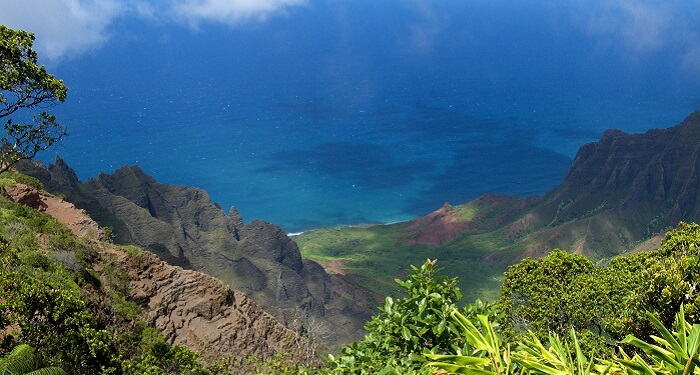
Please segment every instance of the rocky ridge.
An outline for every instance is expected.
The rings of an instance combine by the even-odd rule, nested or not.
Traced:
[[[233,290],[219,280],[202,273],[167,264],[148,251],[135,256],[111,249],[110,253],[121,267],[130,277],[131,298],[147,310],[150,324],[162,331],[167,341],[173,345],[184,345],[199,352],[206,360],[211,361],[230,355],[240,361],[251,355],[266,359],[277,353],[284,353],[292,363],[313,363],[317,360],[313,345],[298,333],[285,327],[256,304],[242,292]]]
[[[106,240],[104,233],[97,223],[83,210],[76,208],[74,204],[67,202],[60,198],[41,191],[35,188],[21,183],[11,185],[6,185],[3,187],[6,195],[12,200],[50,215],[65,225],[76,235],[80,237],[87,237],[94,240]]]
[[[129,277],[129,297],[145,309],[150,325],[162,331],[167,341],[172,345],[184,345],[200,353],[205,360],[214,361],[229,355],[239,362],[251,355],[266,359],[277,353],[284,353],[289,361],[296,363],[313,363],[317,360],[312,343],[300,334],[285,327],[251,300],[245,294],[230,288],[219,280],[202,273],[167,264],[149,251],[126,252],[117,247],[104,242],[103,234],[96,222],[89,217],[85,211],[62,199],[29,186],[20,183],[4,187],[5,194],[14,201],[48,214],[67,226],[77,236],[100,242],[110,261]]]
[[[642,134],[630,134],[617,130],[607,130],[598,142],[592,142],[581,147],[563,182],[543,197],[523,200],[516,197],[496,197],[488,194],[464,205],[444,207],[427,217],[414,220],[405,237],[407,241],[435,246],[453,241],[460,236],[493,231],[508,241],[508,245],[492,251],[486,260],[500,264],[510,264],[527,256],[541,256],[556,248],[566,249],[599,259],[650,246],[646,241],[660,238],[659,234],[683,221],[700,221],[700,111],[695,111],[677,126],[666,129],[654,129]],[[425,239],[417,229],[431,228],[432,233],[450,233],[438,239]],[[455,220],[454,212],[473,212]],[[446,216],[454,219],[444,223]]]
[[[153,252],[168,263],[208,274],[221,279],[232,288],[243,292],[288,327],[313,337],[322,350],[333,350],[364,336],[363,324],[371,317],[373,303],[364,298],[365,294],[336,275],[329,275],[318,263],[302,258],[297,245],[278,226],[258,220],[245,224],[233,206],[227,216],[218,205],[212,203],[207,193],[200,189],[159,183],[135,166],[122,167],[110,175],[103,174],[82,184],[62,159],[58,158],[48,168],[38,165],[24,166],[23,171],[40,179],[51,193],[66,195],[67,199],[88,212],[100,225],[112,227],[116,243],[137,245]]]

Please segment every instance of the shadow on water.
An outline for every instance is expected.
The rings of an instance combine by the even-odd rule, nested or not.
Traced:
[[[392,151],[391,146],[365,143],[339,142],[331,142],[318,145],[309,150],[296,150],[275,152],[272,156],[272,163],[254,171],[262,173],[276,172],[293,169],[312,173],[321,176],[327,176],[344,181],[348,184],[360,186],[372,189],[387,189],[401,187],[409,185],[420,175],[433,172],[434,168],[429,161],[407,161],[399,159]]]

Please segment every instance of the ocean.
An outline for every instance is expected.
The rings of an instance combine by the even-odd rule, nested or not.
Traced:
[[[646,41],[643,32],[630,41],[623,24],[595,31],[576,5],[557,6],[544,2],[525,2],[527,6],[506,2],[348,1],[313,1],[272,17],[231,26],[207,22],[194,28],[178,24],[128,19],[117,20],[107,44],[76,57],[47,64],[48,69],[70,86],[67,101],[52,110],[71,133],[56,149],[39,156],[48,164],[59,154],[83,180],[113,171],[123,165],[137,165],[160,182],[203,188],[226,212],[234,204],[246,222],[262,218],[292,232],[332,226],[403,221],[437,210],[443,203],[462,204],[486,192],[524,196],[543,195],[562,181],[580,145],[597,140],[609,127],[635,133],[674,125],[700,106],[700,63],[692,60],[691,47],[675,34],[662,44]]]

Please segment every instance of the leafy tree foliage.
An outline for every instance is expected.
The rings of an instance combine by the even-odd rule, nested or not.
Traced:
[[[25,343],[37,348],[41,348],[40,357],[43,362],[58,366],[72,373],[98,373],[106,369],[119,367],[112,345],[111,336],[108,332],[98,327],[77,288],[62,284],[67,280],[53,275],[61,272],[50,260],[38,254],[23,254],[3,240],[0,244],[0,289],[3,297],[0,303],[0,328],[12,332],[3,338],[3,346]]]
[[[511,327],[517,332],[534,331],[542,339],[551,331],[563,336],[571,327],[578,331],[584,346],[602,348],[631,334],[646,339],[657,330],[645,314],[649,312],[667,326],[673,323],[674,317],[682,304],[686,306],[685,313],[690,321],[698,322],[700,317],[700,225],[693,223],[680,223],[678,228],[667,233],[660,249],[613,258],[606,267],[596,267],[584,257],[556,250],[540,260],[526,259],[508,269],[502,289],[500,303]]]
[[[8,118],[3,126],[7,135],[0,140],[0,173],[5,171],[20,160],[33,158],[38,152],[48,149],[67,135],[65,127],[57,122],[55,116],[44,111],[31,114],[31,120],[23,121],[14,121],[8,116],[17,115],[28,117],[33,109],[50,107],[66,100],[67,88],[63,82],[47,72],[44,66],[37,63],[37,53],[33,50],[34,34],[24,31],[10,29],[0,24],[0,118]]]
[[[593,263],[585,257],[580,255],[570,254],[562,250],[554,250],[546,257],[542,259],[526,259],[508,269],[501,291],[502,295],[501,306],[505,311],[513,326],[518,329],[527,329],[546,334],[550,331],[562,333],[567,331],[571,322],[567,301],[572,283],[576,279],[593,271],[594,267]]]
[[[388,296],[380,310],[365,327],[369,332],[364,339],[353,344],[343,350],[342,355],[337,358],[331,356],[329,363],[333,373],[379,374],[402,374],[420,371],[424,361],[419,354],[425,351],[432,353],[442,353],[452,351],[460,347],[463,342],[450,318],[450,313],[456,306],[461,297],[456,278],[450,278],[438,274],[439,270],[436,266],[436,261],[427,260],[420,268],[412,266],[412,273],[404,280],[396,280],[400,289],[406,293],[405,297],[395,299]]]
[[[198,354],[184,346],[171,346],[162,341],[159,345],[149,348],[148,352],[143,355],[132,360],[127,361],[124,365],[124,373],[128,375],[168,375],[172,374],[195,375],[212,375],[199,361],[200,359]]]

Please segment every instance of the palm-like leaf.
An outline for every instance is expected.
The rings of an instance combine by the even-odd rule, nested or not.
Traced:
[[[39,368],[41,365],[37,355],[33,348],[30,345],[22,344],[16,347],[2,359],[0,359],[0,375],[66,375],[67,373],[62,369],[55,367],[51,367]]]
[[[426,354],[427,358],[431,360],[428,365],[455,373],[468,374],[512,374],[512,367],[510,349],[508,345],[502,350],[502,343],[492,324],[485,315],[477,315],[477,319],[481,325],[483,332],[476,327],[468,318],[455,309],[450,315],[460,329],[466,341],[475,348],[477,356],[458,355],[442,355]]]
[[[581,349],[575,330],[571,329],[570,334],[571,346],[564,344],[557,335],[549,335],[549,348],[546,348],[536,335],[531,332],[529,340],[523,341],[514,356],[514,361],[526,369],[538,374],[559,374],[563,375],[568,374],[584,375],[595,374],[609,374],[614,373],[614,364],[600,364],[596,365],[595,361],[586,357]]]
[[[509,345],[503,345],[492,324],[485,316],[478,315],[477,318],[481,326],[481,331],[472,322],[457,311],[453,311],[452,316],[457,326],[461,328],[466,341],[476,349],[473,356],[463,355],[443,355],[425,354],[431,360],[428,364],[434,367],[460,374],[487,374],[491,375],[526,374],[571,375],[614,374],[621,373],[622,369],[614,363],[596,363],[584,355],[574,329],[570,331],[571,346],[565,344],[557,335],[550,335],[548,348],[531,332],[529,337],[521,342],[517,350],[512,354]]]
[[[647,315],[662,336],[651,336],[656,344],[649,343],[630,335],[622,341],[641,349],[647,354],[654,363],[650,364],[639,356],[635,356],[631,361],[619,361],[633,373],[646,374],[700,374],[700,360],[698,353],[700,346],[700,325],[696,324],[691,326],[685,319],[682,306],[674,322],[674,332],[669,331],[656,317],[649,313]]]

